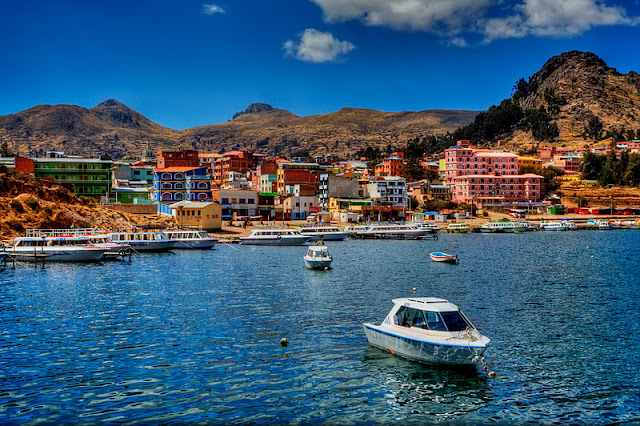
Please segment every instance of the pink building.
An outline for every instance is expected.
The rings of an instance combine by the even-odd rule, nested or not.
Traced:
[[[488,174],[492,173],[496,175],[518,175],[518,156],[512,153],[491,151],[487,149],[476,149],[468,144],[468,141],[460,141],[461,144],[445,150],[445,175],[447,179],[452,179],[459,176]]]
[[[452,201],[459,203],[464,202],[468,203],[501,202],[536,201],[540,200],[540,194],[543,177],[535,174],[518,175],[518,156],[513,153],[492,151],[487,149],[477,149],[470,145],[469,141],[460,141],[458,145],[445,150],[445,175],[451,189]]]
[[[543,177],[535,174],[513,175],[505,175],[499,176],[491,174],[484,174],[482,175],[471,175],[459,176],[450,180],[450,185],[452,189],[452,201],[459,203],[475,203],[479,204],[490,203],[538,201],[540,197]]]
[[[575,174],[579,173],[579,169],[582,162],[582,158],[576,155],[557,155],[553,157],[553,166],[559,168],[563,170],[568,174]]]

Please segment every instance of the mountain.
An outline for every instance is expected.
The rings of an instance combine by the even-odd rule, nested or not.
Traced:
[[[609,66],[598,56],[590,52],[570,51],[551,58],[534,74],[526,82],[523,78],[516,86],[516,91],[511,99],[524,109],[545,108],[558,128],[558,136],[552,141],[556,144],[579,145],[607,142],[614,138],[618,140],[640,138],[640,80],[640,76],[634,71],[624,74]],[[529,131],[517,130],[510,134],[502,135],[507,142],[530,142],[534,139]],[[596,136],[588,131],[590,121],[601,122],[602,132]]]
[[[12,141],[11,148],[17,153],[23,155],[42,155],[49,150],[60,150],[70,155],[98,155],[106,152],[117,158],[122,158],[128,151],[141,152],[147,142],[168,146],[179,141],[179,132],[162,126],[150,120],[116,100],[110,99],[90,109],[72,105],[40,105],[15,114],[0,116],[0,140]]]
[[[441,110],[391,113],[364,109],[345,108],[333,113],[302,117],[266,104],[251,104],[245,110],[234,115],[232,121],[177,131],[161,126],[116,100],[110,99],[91,109],[70,105],[40,105],[15,114],[0,116],[0,140],[8,141],[12,150],[21,155],[41,155],[50,150],[59,150],[71,155],[93,155],[108,154],[117,159],[127,156],[138,157],[148,143],[154,149],[190,148],[208,152],[221,152],[234,149],[242,149],[270,154],[293,155],[335,153],[347,155],[369,145],[385,148],[389,145],[402,148],[407,139],[422,135],[450,131],[471,121],[478,112]]]

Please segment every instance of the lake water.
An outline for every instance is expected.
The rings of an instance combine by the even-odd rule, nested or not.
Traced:
[[[215,250],[141,255],[129,262],[108,262],[86,265],[49,264],[45,269],[22,267],[0,271],[0,423],[76,423],[107,422],[146,423],[240,423],[325,422],[332,423],[449,422],[504,423],[521,422],[602,423],[640,421],[640,264],[638,231],[578,231],[554,233],[442,235],[438,241],[352,241],[327,243],[334,257],[333,270],[309,271],[303,265],[304,247],[263,247],[218,245]],[[360,325],[364,321],[380,322],[392,307],[391,298],[413,295],[438,296],[457,303],[481,332],[493,340],[485,358],[497,377],[489,378],[479,366],[476,372],[415,364],[369,346]],[[428,259],[431,250],[460,254],[460,265],[437,264]],[[285,349],[279,345],[283,336],[291,342]]]

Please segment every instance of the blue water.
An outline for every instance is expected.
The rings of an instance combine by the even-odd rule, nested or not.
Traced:
[[[121,422],[137,424],[186,422],[239,423],[326,422],[330,423],[451,422],[502,423],[523,422],[602,423],[640,421],[640,287],[638,279],[640,231],[578,231],[558,233],[444,235],[437,241],[346,241],[327,244],[335,259],[332,271],[313,271],[303,268],[304,247],[260,247],[219,245],[214,251],[139,255],[131,263],[109,262],[87,265],[50,264],[43,270],[32,266],[0,271],[0,423],[70,423]],[[413,295],[443,297],[459,305],[480,331],[494,341],[485,356],[496,377],[488,377],[481,368],[469,371],[415,364],[369,346],[360,325],[364,321],[380,322],[392,306],[391,298]],[[459,254],[460,265],[433,263],[427,256],[432,250]],[[283,336],[291,342],[285,349],[279,345]]]

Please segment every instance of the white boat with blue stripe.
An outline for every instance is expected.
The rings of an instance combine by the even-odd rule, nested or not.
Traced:
[[[364,322],[363,327],[370,344],[396,355],[415,361],[432,364],[465,365],[475,365],[482,357],[490,342],[488,337],[481,335],[455,304],[451,303],[444,299],[429,297],[420,297],[416,298],[401,298],[392,300],[395,304],[383,322],[379,325]]]

